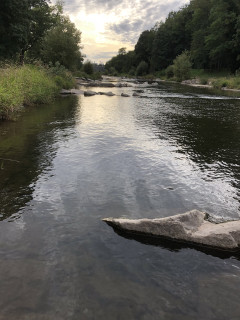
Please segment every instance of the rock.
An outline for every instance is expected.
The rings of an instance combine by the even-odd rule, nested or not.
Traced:
[[[135,93],[134,91],[133,96],[139,96],[141,95],[136,92]]]
[[[63,89],[60,91],[60,94],[65,95],[72,94],[71,90],[67,90]]]
[[[130,95],[123,93],[121,93],[121,96],[124,97],[130,97]]]
[[[84,94],[84,91],[83,90],[75,89],[71,89],[71,94]]]
[[[105,222],[114,228],[129,234],[140,234],[146,236],[156,237],[177,242],[204,247],[232,252],[240,250],[240,221],[230,221],[218,224],[208,221],[209,216],[207,213],[196,210],[193,210],[186,213],[164,218],[150,219],[145,219],[133,220],[120,218],[120,219],[111,218],[103,219]]]
[[[115,94],[111,92],[105,92],[104,94],[108,96],[115,96]]]
[[[132,87],[130,84],[126,83],[118,83],[114,86],[121,88],[124,87]]]
[[[84,91],[84,96],[93,96],[97,94],[96,92],[92,91]]]
[[[136,90],[132,90],[138,93],[144,93],[144,90],[140,89],[134,89]]]
[[[85,84],[83,84],[87,87],[101,87],[110,88],[115,87],[115,84],[111,83],[102,82],[98,81],[94,82],[92,82]]]

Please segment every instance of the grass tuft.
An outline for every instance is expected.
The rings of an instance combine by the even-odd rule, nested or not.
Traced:
[[[0,71],[0,119],[9,119],[13,118],[15,113],[25,105],[30,105],[47,103],[53,100],[61,88],[67,88],[74,87],[75,81],[71,74],[64,68],[59,71],[59,66],[50,68],[45,68],[41,66],[28,65],[20,66],[4,66]]]

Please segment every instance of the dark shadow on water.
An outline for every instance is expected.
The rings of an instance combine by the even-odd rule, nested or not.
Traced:
[[[68,132],[68,128],[74,127],[76,121],[75,117],[78,101],[75,97],[69,97],[66,99],[57,98],[53,103],[30,108],[26,108],[25,112],[14,122],[8,122],[0,123],[0,215],[0,221],[11,218],[13,220],[17,219],[20,211],[28,202],[32,200],[32,195],[34,191],[34,185],[38,178],[42,173],[51,169],[53,160],[57,152],[59,140],[68,139],[68,137],[62,135],[62,132]]]
[[[163,238],[144,235],[137,233],[133,233],[125,232],[123,231],[112,227],[115,233],[124,238],[130,240],[134,240],[141,243],[145,245],[156,246],[161,248],[162,249],[168,250],[172,252],[179,252],[184,249],[193,249],[201,252],[218,258],[223,259],[235,258],[235,259],[240,261],[240,252],[229,252],[227,251],[210,248],[198,245],[181,243],[173,240]]]

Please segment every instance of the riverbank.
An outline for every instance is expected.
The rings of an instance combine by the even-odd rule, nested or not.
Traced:
[[[227,71],[219,72],[212,72],[206,71],[202,69],[192,69],[190,73],[190,79],[187,79],[181,82],[183,84],[201,88],[209,88],[227,90],[236,92],[240,92],[240,75],[232,75],[228,72]],[[176,79],[173,77],[167,77],[167,75],[162,73],[157,76],[166,81],[172,81],[176,82]]]
[[[0,120],[13,119],[17,113],[25,106],[29,106],[39,104],[48,103],[54,99],[62,88],[68,89],[75,86],[75,80],[71,74],[65,68],[58,66],[50,68],[46,68],[41,66],[29,65],[25,65],[23,66],[6,66],[1,69],[0,76]]]

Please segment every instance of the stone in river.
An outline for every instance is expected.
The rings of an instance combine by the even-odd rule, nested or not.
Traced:
[[[104,94],[108,96],[115,96],[115,94],[111,92],[105,92]]]
[[[93,96],[97,94],[96,92],[92,91],[84,91],[84,96]]]
[[[208,219],[209,215],[207,213],[196,210],[192,210],[183,214],[180,214],[164,218],[150,219],[142,219],[134,220],[122,218],[107,218],[102,220],[114,228],[128,234],[137,234],[147,236],[156,237],[177,242],[193,245],[207,247],[220,250],[225,250],[230,252],[239,251],[240,249],[240,221],[229,221],[217,224],[209,221]]]

